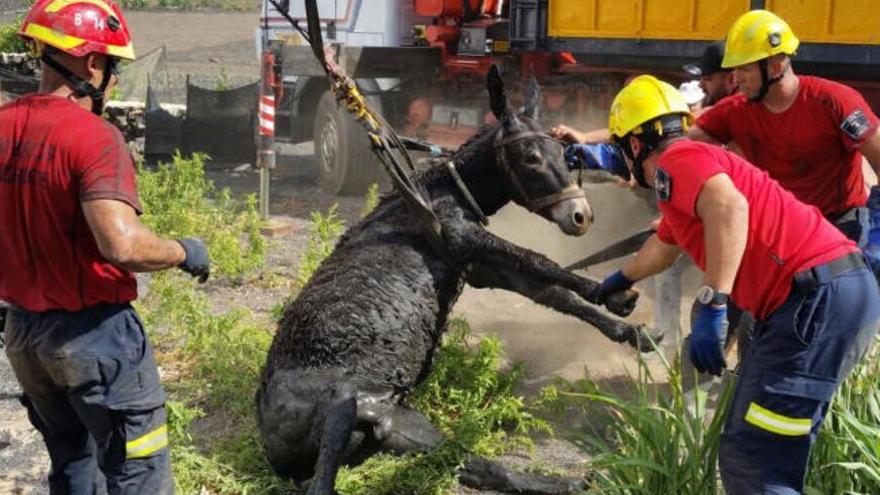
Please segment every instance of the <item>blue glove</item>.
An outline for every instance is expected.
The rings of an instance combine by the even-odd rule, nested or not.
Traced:
[[[626,179],[629,179],[629,172],[619,147],[611,144],[603,143],[598,144],[571,144],[565,150],[565,159],[572,171],[580,167],[580,161],[582,160],[586,168],[592,170],[603,170]]]
[[[210,270],[210,261],[208,251],[206,245],[201,239],[191,238],[177,239],[177,241],[183,248],[186,255],[184,261],[178,265],[179,268],[193,276],[198,278],[198,283],[205,283],[209,276]]]
[[[868,232],[867,241],[863,249],[867,261],[875,273],[880,273],[880,186],[872,186],[867,204],[870,218],[870,228]]]
[[[714,375],[720,375],[726,364],[724,353],[724,345],[726,337],[728,324],[727,317],[727,306],[715,306],[698,303],[698,309],[696,318],[692,323],[692,330],[689,345],[689,356],[695,368],[701,373],[708,372]]]
[[[611,295],[630,289],[634,283],[634,282],[625,277],[620,269],[603,280],[595,295],[596,304],[605,304]]]

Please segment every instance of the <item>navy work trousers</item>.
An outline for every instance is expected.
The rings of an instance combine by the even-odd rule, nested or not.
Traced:
[[[35,313],[13,309],[9,311],[6,327],[6,352],[23,392],[22,402],[27,409],[30,421],[43,436],[51,461],[49,484],[51,494],[167,494],[173,492],[168,455],[165,398],[152,352],[141,323],[132,307],[127,304],[103,304],[74,313],[62,311]]]
[[[867,242],[868,233],[871,227],[870,220],[870,213],[866,207],[857,207],[847,211],[842,215],[830,220],[846,237],[855,242],[860,248],[864,247]]]
[[[740,367],[733,401],[722,437],[719,456],[722,481],[728,495],[764,494],[789,495],[802,493],[811,448],[825,417],[832,395],[873,341],[880,318],[880,289],[870,270],[861,265],[834,275],[825,264],[798,275],[792,285],[792,292],[782,306],[765,319],[755,323],[751,341]]]

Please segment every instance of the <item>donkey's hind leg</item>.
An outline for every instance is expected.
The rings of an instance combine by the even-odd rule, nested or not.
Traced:
[[[374,434],[382,443],[382,447],[395,453],[424,452],[439,445],[443,438],[442,433],[421,413],[398,405],[378,404],[370,404],[358,409],[361,418],[374,422]],[[490,489],[508,493],[531,495],[567,495],[583,488],[585,484],[581,481],[555,477],[525,474],[511,470],[496,462],[477,456],[470,456],[458,473],[463,484],[479,489]]]
[[[400,454],[412,452],[424,452],[437,446],[443,440],[443,436],[439,429],[434,425],[422,414],[414,410],[393,404],[370,404],[363,407],[362,418],[374,423],[373,432],[376,439],[380,442],[383,449]]]
[[[319,453],[315,468],[315,472],[306,495],[331,495],[336,493],[334,488],[336,476],[338,471],[342,456],[349,444],[357,419],[357,404],[354,396],[350,395],[333,402],[326,407],[324,419],[321,425],[321,433]]]

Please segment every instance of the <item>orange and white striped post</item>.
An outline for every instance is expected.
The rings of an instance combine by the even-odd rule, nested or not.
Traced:
[[[258,109],[259,147],[257,161],[257,166],[260,171],[260,215],[265,220],[269,218],[269,186],[271,170],[275,168],[276,156],[274,147],[275,135],[275,116],[277,83],[275,76],[275,57],[273,52],[267,50],[262,53],[261,62],[262,67],[261,74],[261,90]]]

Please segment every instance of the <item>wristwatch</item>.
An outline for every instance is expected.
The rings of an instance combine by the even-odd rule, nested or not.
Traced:
[[[729,295],[715,290],[712,286],[704,285],[697,290],[697,300],[702,304],[707,305],[720,306],[727,305],[729,299]]]

